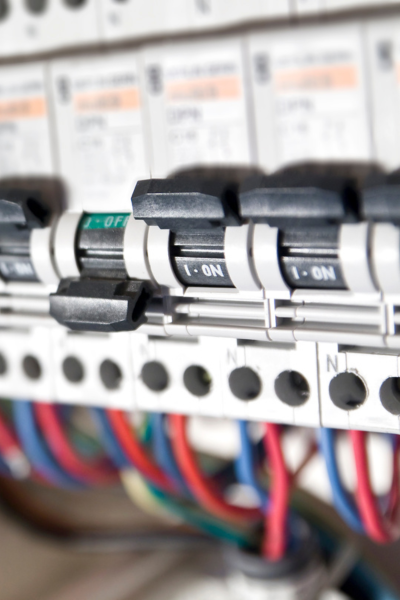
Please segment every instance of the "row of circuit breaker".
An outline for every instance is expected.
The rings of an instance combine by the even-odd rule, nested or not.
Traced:
[[[0,67],[0,179],[28,176],[38,178],[60,178],[67,186],[67,209],[97,212],[129,211],[130,196],[137,180],[152,177],[165,177],[183,167],[215,165],[258,166],[268,174],[283,166],[305,160],[378,162],[391,171],[400,166],[400,111],[399,107],[400,17],[387,20],[287,28],[195,41],[146,46],[139,51],[128,51],[52,61]]]
[[[75,46],[111,43],[120,41],[142,39],[147,37],[226,28],[257,20],[287,20],[296,16],[334,14],[339,11],[358,10],[374,8],[391,7],[399,4],[398,0],[307,0],[213,0],[110,0],[0,0],[0,58],[55,51]]]
[[[324,326],[335,324],[333,333],[340,339],[340,325],[347,324],[347,332],[372,334],[372,344],[364,335],[364,345],[386,345],[386,336],[396,338],[400,296],[400,171],[387,175],[374,167],[309,164],[285,169],[272,175],[252,174],[239,182],[189,171],[168,179],[151,179],[138,182],[133,193],[131,212],[89,213],[67,211],[54,218],[37,193],[18,190],[3,191],[0,196],[0,276],[7,283],[58,285],[58,290],[50,294],[49,313],[61,324],[74,330],[106,332],[135,330],[148,323],[165,334],[164,326],[168,326],[172,335],[191,335],[188,326],[205,326],[203,334],[276,341],[292,341],[303,332],[299,324],[315,323],[314,341],[326,341]],[[308,308],[295,305],[300,292],[308,292]],[[288,301],[285,305],[273,306],[273,325],[267,300]],[[7,298],[3,304],[7,316]]]

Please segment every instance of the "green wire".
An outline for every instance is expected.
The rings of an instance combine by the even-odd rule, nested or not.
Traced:
[[[148,489],[151,494],[160,504],[172,513],[181,518],[189,524],[199,529],[204,531],[210,535],[226,542],[238,544],[242,547],[248,547],[251,543],[251,534],[242,533],[226,524],[208,515],[197,509],[186,506],[170,497],[170,496],[148,484],[147,485]]]
[[[88,458],[93,458],[102,453],[102,448],[100,444],[96,439],[82,431],[78,429],[74,426],[68,423],[68,436],[70,440],[73,445],[80,453]]]
[[[149,415],[145,414],[144,422],[141,427],[139,433],[140,438],[142,442],[146,447],[150,444],[152,437],[152,421]]]

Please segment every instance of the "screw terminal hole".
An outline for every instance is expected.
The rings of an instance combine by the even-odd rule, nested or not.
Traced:
[[[274,386],[275,392],[279,399],[284,403],[290,406],[295,407],[303,405],[309,399],[310,393],[309,385],[306,379],[303,375],[296,371],[287,370],[283,372],[276,378]]]
[[[62,367],[64,375],[67,380],[72,383],[80,383],[84,378],[84,369],[82,364],[80,360],[73,356],[68,356],[63,362]]]
[[[212,379],[208,371],[202,367],[197,365],[192,365],[185,370],[183,377],[184,384],[187,390],[193,395],[199,397],[204,397],[210,392],[212,384]]]
[[[381,385],[379,394],[381,403],[384,408],[389,412],[394,415],[400,415],[400,377],[389,377]]]
[[[0,0],[0,21],[5,19],[8,15],[10,10],[10,7],[9,0]]]
[[[7,362],[5,357],[1,352],[0,355],[0,376],[6,375],[8,368]]]
[[[100,377],[104,386],[109,390],[115,390],[119,388],[121,384],[123,378],[121,370],[119,366],[114,362],[108,359],[106,359],[101,363],[100,368]]]
[[[36,15],[42,14],[46,11],[48,2],[47,0],[25,0],[25,5],[27,10],[32,13]]]
[[[354,410],[360,407],[365,401],[367,397],[367,389],[362,379],[354,373],[348,372],[340,373],[331,380],[329,387],[329,392],[332,402],[340,409],[348,411]]]
[[[23,358],[22,364],[23,370],[25,374],[29,379],[36,380],[40,379],[42,373],[42,369],[40,363],[37,358],[31,355],[28,355]]]
[[[141,377],[144,384],[152,391],[157,392],[161,392],[165,390],[168,386],[169,382],[169,376],[167,371],[163,364],[157,361],[149,361],[143,365],[141,373]]]
[[[240,400],[247,401],[255,400],[260,395],[262,388],[261,380],[257,373],[249,367],[241,367],[233,370],[229,377],[229,386],[233,395]]]
[[[64,4],[68,7],[73,9],[82,7],[83,6],[87,3],[87,0],[64,0]]]

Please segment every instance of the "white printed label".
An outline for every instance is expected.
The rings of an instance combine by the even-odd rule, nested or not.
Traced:
[[[88,65],[58,73],[54,79],[55,95],[58,112],[58,124],[61,152],[62,171],[69,181],[74,203],[78,200],[86,207],[96,210],[109,210],[110,206],[129,209],[129,200],[137,180],[149,176],[149,172],[144,145],[142,122],[141,101],[137,75],[133,68],[115,61],[113,65],[107,62],[93,66]]]
[[[273,45],[271,59],[271,68],[275,107],[275,119],[278,147],[279,163],[288,163],[306,159],[330,160],[368,159],[371,153],[363,83],[361,77],[358,38],[341,40],[337,36],[326,39],[320,38]]]
[[[17,176],[32,176],[48,175],[53,172],[48,117],[48,108],[47,99],[45,94],[44,73],[41,67],[23,70],[16,69],[0,71],[0,177]]]
[[[169,170],[186,165],[248,163],[250,158],[244,90],[241,65],[240,47],[228,46],[227,50],[203,51],[186,57],[184,52],[166,59],[164,63],[164,85],[167,156]]]

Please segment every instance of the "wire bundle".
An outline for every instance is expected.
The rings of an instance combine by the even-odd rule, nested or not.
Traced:
[[[366,535],[376,542],[381,543],[387,543],[397,540],[400,536],[397,520],[399,497],[399,470],[400,442],[399,438],[394,438],[392,446],[392,485],[386,498],[377,498],[372,490],[366,442],[366,433],[359,431],[349,431],[356,473],[356,490],[354,496],[347,491],[342,483],[336,459],[335,440],[336,431],[328,429],[320,429],[320,447],[326,463],[328,475],[330,480],[334,505],[344,520],[355,532]]]
[[[98,433],[98,439],[91,439],[90,445],[72,425],[71,410],[65,407],[19,400],[11,403],[12,411],[8,418],[0,412],[0,474],[16,478],[30,476],[52,485],[73,489],[112,484],[121,479],[131,497],[144,508],[160,515],[170,514],[210,535],[245,546],[258,545],[266,560],[277,561],[283,558],[291,543],[291,515],[289,511],[290,493],[299,473],[315,454],[315,443],[310,445],[296,473],[291,473],[286,465],[282,444],[282,427],[265,423],[261,442],[251,442],[246,421],[238,422],[241,449],[233,465],[226,461],[210,463],[194,453],[187,436],[187,418],[183,416],[155,414],[146,418],[141,432],[132,424],[127,414],[120,410],[93,408],[89,409]],[[356,494],[352,495],[342,483],[336,459],[335,431],[322,428],[319,447],[324,457],[331,485],[334,504],[342,517],[353,530],[381,543],[386,543],[398,538],[399,469],[400,443],[396,437],[393,442],[393,479],[390,493],[384,498],[376,498],[371,489],[365,432],[349,432],[357,474]],[[250,507],[228,501],[230,487],[238,483],[253,490],[257,505]],[[260,528],[264,521],[264,539],[259,538]]]

